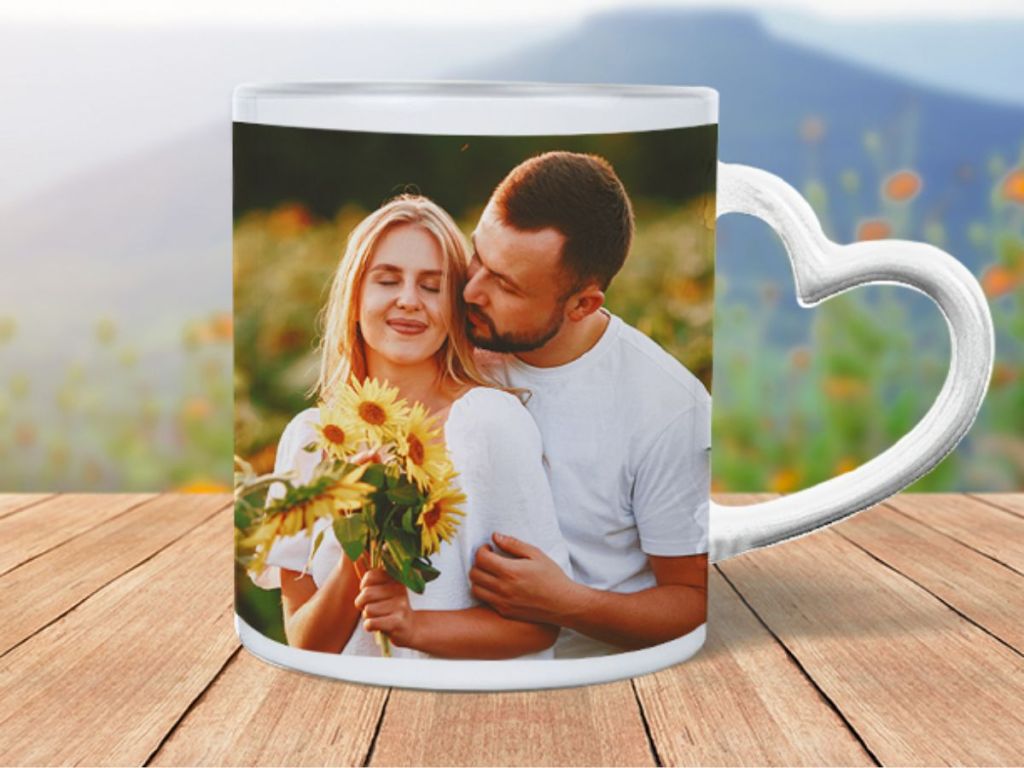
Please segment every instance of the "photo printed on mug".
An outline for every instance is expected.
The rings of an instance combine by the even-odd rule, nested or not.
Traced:
[[[598,135],[513,137],[390,134],[234,123],[234,289],[236,414],[235,606],[239,619],[272,641],[305,652],[395,659],[550,659],[595,657],[658,646],[691,633],[706,621],[717,125]]]

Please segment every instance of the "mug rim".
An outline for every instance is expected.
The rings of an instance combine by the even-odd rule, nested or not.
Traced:
[[[613,134],[718,124],[718,92],[703,86],[556,83],[471,80],[351,80],[313,80],[305,82],[243,83],[234,88],[232,116],[235,123],[301,128],[404,134],[477,136]]]
[[[324,80],[247,82],[237,85],[232,93],[235,100],[265,97],[289,98],[342,97],[346,96],[424,98],[584,98],[699,99],[717,102],[719,94],[715,89],[707,86],[630,83],[589,83],[530,81],[452,80]]]

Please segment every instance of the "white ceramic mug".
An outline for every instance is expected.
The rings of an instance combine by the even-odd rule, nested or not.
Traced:
[[[780,236],[791,260],[799,303],[807,308],[852,288],[873,283],[892,283],[916,289],[934,300],[949,323],[952,361],[944,386],[928,413],[906,436],[882,454],[850,472],[794,494],[751,506],[727,507],[708,502],[707,461],[688,458],[685,472],[693,472],[686,501],[678,494],[666,504],[658,501],[667,492],[648,493],[644,485],[673,482],[624,449],[611,460],[621,462],[622,484],[632,484],[625,501],[606,500],[617,516],[608,517],[594,501],[577,505],[565,489],[581,479],[571,441],[562,440],[566,428],[561,418],[574,429],[589,428],[564,411],[567,404],[546,391],[546,374],[565,369],[559,388],[583,387],[586,376],[571,373],[573,361],[557,360],[548,367],[529,351],[517,364],[520,378],[503,369],[501,383],[532,389],[526,405],[538,424],[558,519],[570,564],[559,563],[564,576],[590,589],[598,605],[609,593],[608,620],[595,615],[574,623],[560,614],[534,615],[527,624],[554,626],[560,640],[570,634],[600,639],[594,648],[616,646],[615,637],[625,637],[615,653],[597,652],[565,656],[546,651],[497,660],[461,657],[457,638],[433,638],[431,648],[447,648],[440,653],[394,653],[392,658],[375,658],[374,646],[364,643],[361,653],[350,638],[345,652],[319,650],[271,637],[236,611],[236,627],[242,643],[259,657],[287,668],[358,682],[419,688],[491,690],[548,687],[595,683],[647,673],[687,659],[699,650],[706,636],[703,618],[680,636],[656,643],[615,617],[615,600],[640,600],[639,593],[662,586],[662,571],[652,572],[651,557],[670,575],[683,558],[704,555],[704,585],[707,563],[803,535],[882,501],[927,473],[957,444],[972,423],[984,396],[993,361],[993,331],[988,308],[977,282],[957,260],[931,245],[895,240],[838,245],[826,239],[809,204],[782,179],[755,168],[716,162],[714,144],[705,163],[719,216],[729,213],[751,214],[767,222]],[[290,178],[275,195],[298,194],[294,159],[303,146],[371,147],[392,165],[420,137],[432,139],[437,152],[473,151],[481,167],[493,158],[478,147],[532,146],[531,139],[544,136],[545,147],[578,146],[583,137],[639,136],[680,135],[718,125],[718,93],[706,88],[474,83],[312,83],[239,86],[234,94],[236,224],[236,311],[241,282],[238,228],[254,197],[246,185],[258,183],[273,187],[278,176]],[[501,330],[500,314],[487,280],[495,281],[494,291],[507,290],[500,285],[510,254],[501,238],[549,234],[564,245],[570,238],[555,225],[515,226],[507,209],[482,215],[465,258],[471,258],[464,298],[490,319],[469,322],[468,331],[493,336]],[[334,571],[344,569],[338,534],[314,541],[312,532],[339,530],[326,524],[265,546],[276,575],[263,584],[272,595],[284,567],[293,579],[305,578],[306,598],[321,593]],[[448,544],[451,552],[463,546],[462,561],[452,555],[441,570],[466,582],[478,547],[504,520],[484,522],[486,513],[510,499],[507,493],[482,510],[465,515],[459,537],[476,530],[476,541]],[[578,355],[592,363],[599,349],[606,366],[610,356],[645,344],[633,338],[636,332],[614,317],[600,337]],[[615,558],[615,546],[625,554],[630,545],[645,572],[623,576],[620,590],[592,573],[603,556]],[[481,606],[509,621],[523,620],[506,604],[490,606],[474,590],[471,597],[451,597],[451,604],[412,601],[412,611]],[[704,413],[680,423],[689,436],[670,449],[682,450],[710,439],[709,420]],[[476,406],[468,432],[488,413],[508,407],[511,421],[519,418],[507,397],[491,392],[472,396],[488,404]],[[655,538],[666,530],[657,520],[673,503],[682,509],[676,545],[661,548]],[[309,149],[307,174],[320,185],[345,181],[345,161],[328,170],[317,167],[316,150]],[[456,430],[456,409],[449,416],[448,448],[457,459],[460,441],[472,440]],[[421,187],[431,179],[411,173],[381,180],[384,187],[408,183]],[[583,298],[578,313],[561,318],[571,325],[583,314],[593,326],[599,313]],[[305,441],[324,434],[324,418],[310,411]],[[394,304],[414,317],[418,283]],[[687,403],[703,401],[693,381],[678,375]],[[608,553],[594,553],[595,541],[582,541],[604,525],[596,539],[611,542]],[[523,541],[547,523],[532,519],[521,526]],[[467,465],[479,459],[468,454],[454,463],[468,485]],[[277,445],[278,467],[287,441],[296,443],[298,426]],[[525,163],[537,153],[524,150],[521,160],[539,175],[550,171]],[[294,461],[311,465],[327,454],[314,452]],[[291,154],[275,155],[274,144],[288,139]],[[366,590],[360,570],[346,589]],[[402,330],[410,338],[421,332],[413,318]],[[615,427],[630,446],[628,418]],[[673,393],[663,395],[667,409],[680,407]],[[595,474],[614,474],[618,468],[595,465]],[[557,547],[545,549],[548,564],[558,560]],[[427,582],[423,600],[442,589]],[[599,407],[603,391],[584,395]],[[636,216],[636,235],[642,235],[644,220]],[[461,419],[466,422],[469,406],[460,404]],[[404,272],[385,286],[405,280]],[[706,591],[699,612],[705,617]],[[637,409],[637,424],[647,411]],[[427,508],[422,505],[414,508],[417,516]],[[374,254],[366,255],[372,272]],[[708,248],[713,253],[713,225]],[[297,443],[289,450],[301,457]],[[357,617],[357,629],[368,614]],[[600,376],[613,376],[599,366]],[[656,515],[647,507],[661,505]],[[521,464],[535,461],[530,453]],[[290,546],[292,560],[283,553]]]

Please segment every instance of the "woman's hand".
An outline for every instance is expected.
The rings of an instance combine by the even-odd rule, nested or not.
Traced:
[[[417,614],[410,606],[407,587],[394,580],[381,568],[367,570],[360,581],[360,591],[355,600],[355,606],[362,611],[364,629],[368,632],[380,631],[386,633],[394,645],[401,647],[414,647]]]

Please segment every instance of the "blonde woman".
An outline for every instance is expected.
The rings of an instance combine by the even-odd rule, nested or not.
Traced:
[[[385,631],[391,639],[394,657],[426,655],[453,658],[550,657],[558,627],[506,619],[473,598],[468,577],[476,550],[498,529],[539,547],[569,575],[569,554],[558,527],[542,458],[540,435],[526,409],[514,395],[493,387],[477,368],[467,336],[462,290],[467,278],[467,255],[462,235],[448,214],[426,197],[407,195],[394,199],[364,219],[352,233],[334,279],[324,316],[317,398],[326,400],[350,378],[387,380],[409,403],[420,402],[442,423],[445,445],[467,500],[457,537],[432,559],[442,575],[417,596],[378,569],[359,577],[324,520],[312,532],[277,541],[268,556],[268,569],[256,583],[266,588],[281,586],[286,636],[290,645],[318,651],[379,655],[372,632]],[[316,438],[319,410],[313,407],[297,415],[282,432],[274,472],[298,469],[301,481],[309,477],[319,458],[301,449]],[[325,535],[306,573],[312,540],[321,530]]]

